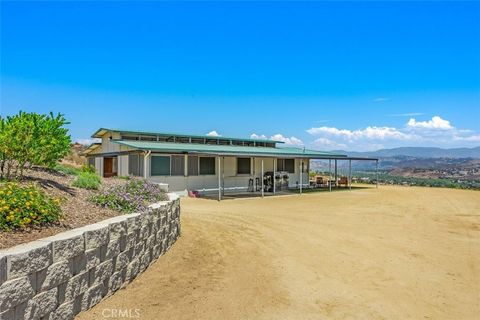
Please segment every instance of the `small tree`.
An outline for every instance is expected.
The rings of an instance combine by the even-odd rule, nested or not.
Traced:
[[[56,116],[52,113],[48,114],[26,113],[21,111],[16,115],[4,118],[0,117],[0,177],[9,179],[13,176],[23,176],[24,169],[34,165],[52,167],[69,152],[71,140],[67,130],[64,126],[68,123],[62,114],[57,114]]]

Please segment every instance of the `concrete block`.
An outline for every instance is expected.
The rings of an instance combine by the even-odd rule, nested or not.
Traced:
[[[84,311],[89,309],[95,305],[100,302],[103,297],[104,291],[104,287],[103,283],[100,283],[90,288],[84,293],[81,306],[81,310]]]
[[[139,239],[141,240],[145,240],[150,234],[150,226],[148,225],[144,225],[140,228]]]
[[[130,261],[129,255],[128,252],[121,252],[117,257],[115,264],[115,266],[114,271],[117,272],[127,267]]]
[[[52,263],[52,255],[51,244],[40,241],[34,241],[8,249],[3,252],[6,256],[7,268],[7,279],[9,280],[28,275],[34,273],[47,267]]]
[[[97,266],[101,263],[101,248],[99,247],[97,248],[96,248],[85,251],[86,263],[86,269],[88,270]]]
[[[67,260],[82,253],[85,249],[85,242],[83,234],[83,230],[76,229],[69,231],[65,232],[46,238],[39,240],[44,242],[51,243],[53,256],[53,262],[55,262],[63,260]]]
[[[83,272],[87,271],[87,260],[85,252],[83,252],[78,255],[70,259],[72,265],[72,269],[73,275],[76,275]]]
[[[141,213],[131,213],[133,214],[128,214],[127,219],[127,233],[132,233],[137,230],[141,227],[140,221]]]
[[[6,281],[7,279],[7,259],[6,255],[0,254],[0,285]]]
[[[145,242],[145,246],[148,248],[152,248],[155,244],[156,238],[155,234],[153,234],[147,238]]]
[[[149,250],[146,250],[144,254],[140,257],[140,272],[146,271],[145,270],[149,265],[151,260],[151,256]]]
[[[82,311],[82,304],[84,297],[85,294],[82,294],[80,295],[74,299],[74,303],[73,308],[74,315],[76,315]]]
[[[85,249],[88,250],[94,249],[106,244],[109,242],[109,231],[108,224],[98,223],[90,225],[79,229],[84,230],[85,244]]]
[[[99,265],[90,272],[90,276],[89,283],[92,285],[96,285],[100,283],[111,276],[113,272],[113,263],[111,260],[107,260]]]
[[[68,301],[58,306],[56,310],[51,313],[48,317],[48,320],[73,320],[75,316],[74,311],[74,301]]]
[[[34,277],[30,277],[24,276],[25,277],[18,278],[4,282],[0,287],[0,312],[3,312],[16,306],[24,302],[33,297],[35,293],[34,283]]]
[[[70,261],[64,261],[58,262],[51,265],[47,268],[40,271],[36,275],[36,288],[37,292],[44,291],[57,286],[62,283],[68,281],[72,276],[72,266]]]
[[[142,241],[135,244],[135,246],[133,254],[135,256],[140,256],[145,250],[145,242]]]
[[[152,251],[152,259],[158,259],[162,252],[162,245],[160,244],[156,244],[158,245],[153,246]]]
[[[126,234],[122,236],[118,239],[118,240],[120,244],[120,251],[122,252],[126,250],[127,248],[127,236]]]
[[[123,220],[110,223],[109,222],[109,227],[110,239],[118,239],[127,234],[127,222],[125,217],[123,216],[119,216],[124,219]]]
[[[64,290],[60,289],[59,294],[59,301],[72,301],[79,296],[88,290],[89,282],[89,272],[84,272],[73,277],[68,281],[66,286]]]
[[[126,280],[129,282],[133,280],[136,277],[139,272],[140,262],[139,258],[135,258],[128,264],[127,269]]]
[[[126,246],[125,250],[129,250],[129,249],[134,247],[138,237],[139,237],[139,230],[137,230],[133,232],[127,234],[126,241]]]
[[[109,280],[108,285],[108,290],[111,294],[112,293],[116,291],[122,287],[123,281],[122,273],[121,272],[117,272],[113,274],[112,274],[110,278],[107,280]]]
[[[15,317],[21,319],[39,319],[45,316],[56,309],[57,305],[57,288],[53,288],[49,290],[38,294],[34,297],[28,301],[25,308],[17,308],[15,311]]]
[[[10,309],[3,312],[0,312],[0,320],[14,320],[14,309]]]
[[[118,238],[114,240],[111,240],[105,247],[105,255],[102,254],[102,261],[109,260],[110,260],[115,256],[117,256],[120,252],[120,239]]]

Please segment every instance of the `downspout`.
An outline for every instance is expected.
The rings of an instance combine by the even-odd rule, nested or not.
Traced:
[[[144,156],[144,179],[147,179],[147,169],[148,157],[150,156],[151,152],[151,150],[150,150],[146,151],[146,152]]]

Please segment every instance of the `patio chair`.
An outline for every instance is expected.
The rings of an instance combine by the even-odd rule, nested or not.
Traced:
[[[348,187],[349,184],[348,177],[343,176],[341,177],[340,178],[338,182],[338,186],[340,186],[345,185],[343,186]]]
[[[325,182],[322,176],[316,176],[315,179],[316,177],[315,183],[316,187],[323,187],[325,183]]]

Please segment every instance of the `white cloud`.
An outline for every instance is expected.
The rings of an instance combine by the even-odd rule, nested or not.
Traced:
[[[101,142],[101,139],[97,138],[79,138],[81,139],[77,139],[73,142],[78,143],[83,145],[87,145],[87,146],[93,143],[97,143]]]
[[[328,148],[336,148],[335,144],[345,146],[337,147],[348,150],[366,150],[381,146],[388,148],[403,146],[434,146],[443,147],[476,146],[480,141],[480,134],[474,131],[467,129],[459,129],[453,126],[449,121],[438,116],[434,116],[430,120],[422,121],[418,121],[412,117],[403,127],[399,128],[383,126],[369,126],[365,128],[353,130],[341,128],[329,127],[314,127],[307,130],[308,133],[318,138],[312,142],[313,146]]]
[[[282,142],[283,142],[287,145],[291,145],[302,146],[304,145],[303,141],[293,136],[291,137],[286,137],[279,133],[274,135],[269,138],[271,140]],[[249,136],[253,139],[268,139],[266,135],[262,134],[259,134],[253,133]]]
[[[416,119],[412,118],[408,121],[407,126],[408,128],[417,129],[427,129],[432,130],[430,129],[439,130],[450,130],[455,128],[450,124],[451,123],[447,120],[443,119],[442,118],[438,116],[434,116],[431,120],[425,121],[416,121]]]
[[[475,142],[480,142],[480,136],[478,133],[477,135],[467,136],[457,136],[453,139],[457,141]]]
[[[285,137],[281,134],[274,134],[270,139],[272,140],[279,141],[283,142],[288,145],[294,145],[299,146],[303,145],[303,142],[299,139],[295,137]]]
[[[262,134],[263,135],[257,135],[256,133],[252,133],[250,136],[251,139],[261,139],[266,140],[267,138],[266,136]]]
[[[335,149],[343,149],[347,148],[347,145],[343,143],[338,143],[327,138],[317,138],[313,143],[315,146],[320,148],[332,150]]]
[[[217,132],[217,131],[213,130],[206,134],[208,136],[215,137],[219,137],[222,136],[218,133]]]
[[[321,127],[308,129],[307,132],[313,135],[322,135],[322,134],[341,138],[352,141],[361,139],[382,140],[388,139],[403,140],[409,140],[413,138],[413,136],[402,132],[395,128],[391,127],[375,127],[369,126],[368,128],[356,130],[340,129],[332,127]]]
[[[389,98],[383,97],[379,97],[372,100],[374,102],[382,102],[390,100]]]

